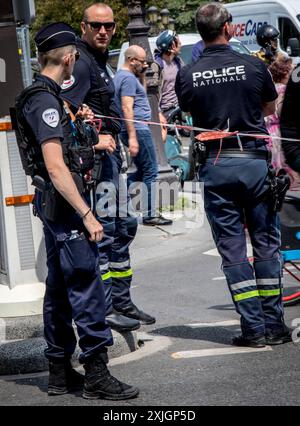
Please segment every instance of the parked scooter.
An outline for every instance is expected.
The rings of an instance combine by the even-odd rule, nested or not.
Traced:
[[[169,126],[166,141],[164,145],[165,152],[168,162],[173,169],[178,178],[181,185],[183,187],[185,181],[190,180],[194,178],[193,158],[191,154],[192,150],[192,140],[190,143],[189,149],[189,153],[187,154],[184,153],[181,133],[185,132],[185,135],[191,134],[188,129],[179,129],[176,127],[170,128]],[[187,119],[183,117],[181,110],[177,107],[170,114],[167,119],[167,124],[188,125]]]

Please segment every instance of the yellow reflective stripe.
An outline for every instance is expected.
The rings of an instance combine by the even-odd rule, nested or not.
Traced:
[[[260,296],[259,295],[259,291],[256,290],[254,291],[247,292],[233,296],[234,301],[236,302],[252,298]]]
[[[119,272],[111,271],[111,277],[114,278],[122,278],[129,277],[133,275],[132,269],[129,269],[129,270],[121,272]]]
[[[277,289],[273,290],[259,290],[259,295],[263,297],[266,297],[277,296],[281,294],[281,289]]]
[[[102,275],[101,276],[102,281],[104,281],[110,279],[111,277],[112,276],[110,271]]]

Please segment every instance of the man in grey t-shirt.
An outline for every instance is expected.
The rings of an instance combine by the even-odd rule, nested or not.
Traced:
[[[130,153],[134,160],[137,170],[128,176],[128,184],[136,182],[141,182],[144,184],[142,193],[143,223],[145,225],[170,225],[172,221],[156,214],[155,197],[156,199],[156,182],[158,170],[155,147],[149,126],[146,122],[151,121],[151,110],[146,91],[145,72],[148,67],[145,50],[139,46],[133,45],[128,48],[125,52],[125,62],[121,70],[118,71],[114,79],[115,89],[115,101],[121,115],[125,120],[122,125],[121,136],[122,140],[128,147]]]
[[[156,43],[158,50],[155,55],[155,60],[159,66],[161,71],[160,104],[159,102],[160,111],[166,119],[178,105],[178,101],[175,89],[175,83],[177,74],[183,65],[183,63],[179,56],[181,48],[181,43],[179,38],[175,31],[169,30],[164,30],[158,37]]]

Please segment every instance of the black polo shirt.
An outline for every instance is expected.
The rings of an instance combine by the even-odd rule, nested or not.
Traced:
[[[267,134],[261,105],[265,102],[273,102],[278,96],[270,73],[264,63],[259,59],[253,56],[240,54],[234,51],[227,45],[215,45],[204,50],[203,55],[198,61],[182,68],[177,75],[176,84],[176,91],[181,109],[192,114],[194,126],[209,129],[227,129],[229,122],[229,130],[250,133],[259,133]]]

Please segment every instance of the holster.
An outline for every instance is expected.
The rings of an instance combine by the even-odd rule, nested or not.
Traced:
[[[271,210],[274,212],[278,212],[281,210],[284,200],[285,196],[287,192],[290,187],[291,182],[290,178],[284,169],[281,169],[276,173],[275,169],[271,166],[269,166],[268,175],[269,186],[270,185],[267,197],[270,205]]]
[[[204,165],[206,162],[208,153],[207,152],[207,148],[205,144],[194,139],[193,144],[193,156],[195,160],[196,166],[197,167]]]
[[[72,211],[72,207],[65,199],[56,189],[51,181],[48,181],[37,175],[33,177],[32,183],[42,194],[41,205],[43,214],[45,218],[50,221],[54,221],[65,216]],[[75,184],[80,194],[82,194],[85,190],[83,182],[81,176],[75,173],[71,173]]]
[[[71,208],[71,207],[55,188],[52,182],[48,182],[45,189],[42,193],[42,211],[45,218],[50,221],[56,221],[60,217],[64,216],[66,212],[66,208],[68,212]]]

